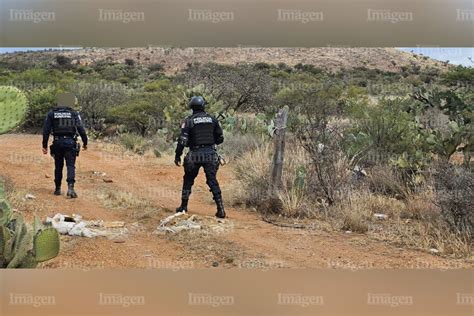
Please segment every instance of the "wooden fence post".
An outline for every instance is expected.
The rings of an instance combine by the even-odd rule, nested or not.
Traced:
[[[282,186],[282,174],[284,161],[285,141],[286,128],[289,110],[288,106],[286,106],[276,114],[275,121],[274,144],[274,153],[271,174],[270,184],[269,189],[269,193],[271,197],[275,197]]]

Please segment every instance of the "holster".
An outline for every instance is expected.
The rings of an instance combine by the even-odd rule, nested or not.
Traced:
[[[227,161],[224,156],[220,155],[218,155],[219,163],[220,166],[225,166],[227,163]]]
[[[79,156],[81,148],[81,144],[78,142],[76,142],[76,146],[75,150],[76,152],[76,156]]]
[[[51,157],[55,158],[53,157],[55,157],[55,149],[54,142],[51,146],[50,144],[49,150],[50,148],[50,153]]]

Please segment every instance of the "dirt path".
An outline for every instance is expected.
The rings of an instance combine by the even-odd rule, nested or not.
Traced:
[[[53,162],[50,156],[42,156],[40,147],[41,138],[34,135],[2,135],[0,139],[0,174],[8,176],[13,182],[19,195],[29,193],[35,196],[34,200],[22,202],[21,210],[28,219],[36,215],[43,219],[59,212],[67,214],[80,214],[86,219],[96,219],[125,221],[128,227],[137,222],[139,229],[130,229],[129,237],[119,242],[103,238],[86,238],[62,236],[62,247],[60,256],[42,266],[46,268],[92,268],[115,267],[138,268],[187,268],[191,267],[260,268],[264,269],[285,267],[294,268],[448,268],[473,266],[468,261],[441,258],[419,251],[404,249],[372,240],[365,236],[356,234],[330,233],[318,229],[312,230],[290,229],[278,227],[263,221],[255,214],[245,210],[229,208],[225,226],[231,228],[219,233],[199,232],[184,232],[173,236],[152,234],[161,219],[172,214],[172,210],[179,204],[182,173],[182,169],[174,166],[171,159],[125,155],[111,145],[92,143],[87,152],[82,152],[77,165],[77,190],[80,198],[74,200],[53,196]],[[191,213],[212,218],[215,209],[201,173],[189,204]],[[147,209],[122,210],[105,206],[100,196],[104,192],[126,192],[138,202],[148,202]],[[230,166],[220,170],[219,179],[224,186],[233,180]],[[103,182],[103,173],[114,182],[110,183]]]

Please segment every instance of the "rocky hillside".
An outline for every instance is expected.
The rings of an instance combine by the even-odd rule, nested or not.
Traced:
[[[437,68],[445,71],[449,66],[448,64],[422,56],[398,50],[394,48],[339,48],[335,47],[313,48],[269,48],[251,47],[229,48],[182,48],[160,47],[149,47],[145,48],[90,48],[66,51],[47,51],[14,53],[0,55],[0,61],[33,64],[44,62],[55,63],[57,54],[69,57],[74,64],[87,65],[106,59],[123,64],[127,58],[133,60],[137,63],[146,65],[161,64],[169,75],[175,73],[186,67],[188,63],[198,62],[202,63],[211,62],[226,64],[265,62],[273,64],[284,63],[292,66],[299,63],[308,64],[331,71],[361,67],[393,72],[399,72],[405,67],[417,66],[423,68]]]

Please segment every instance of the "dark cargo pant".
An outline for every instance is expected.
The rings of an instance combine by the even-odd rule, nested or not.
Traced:
[[[53,155],[55,162],[55,183],[58,188],[61,184],[63,175],[64,160],[66,162],[67,174],[67,184],[75,184],[75,173],[76,151],[76,141],[72,138],[65,138],[63,139],[59,139],[54,141],[51,147],[51,154]]]
[[[182,199],[184,200],[188,200],[191,194],[195,179],[198,175],[200,168],[203,167],[206,177],[206,182],[210,189],[215,200],[221,199],[221,192],[219,184],[216,177],[219,166],[219,156],[213,147],[205,147],[189,152],[184,159],[184,168],[185,172],[183,180]]]

